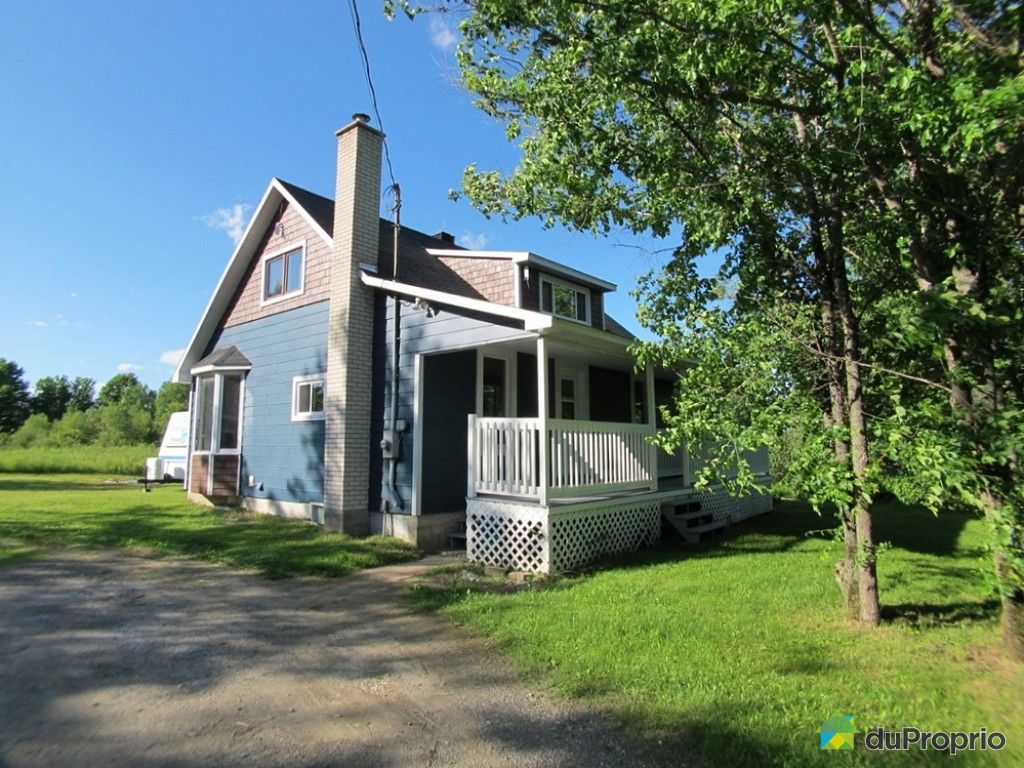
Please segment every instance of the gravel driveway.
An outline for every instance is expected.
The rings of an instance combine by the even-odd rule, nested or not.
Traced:
[[[337,580],[296,579],[278,582],[184,559],[156,559],[106,551],[65,553],[0,569],[0,768],[39,766],[325,766],[642,766],[614,725],[584,708],[551,699],[519,683],[513,673],[484,646],[433,616],[408,611],[402,597],[403,583],[430,565],[422,562],[375,569]]]

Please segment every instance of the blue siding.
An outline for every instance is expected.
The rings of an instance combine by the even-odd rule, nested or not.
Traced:
[[[252,362],[252,369],[246,379],[242,448],[241,493],[245,496],[295,502],[319,502],[323,500],[324,421],[291,421],[292,377],[326,372],[328,315],[328,302],[324,301],[221,330],[213,339],[206,353],[218,347],[234,345]],[[257,487],[248,488],[247,479],[252,474]]]
[[[431,317],[424,311],[414,311],[408,303],[403,301],[401,315],[399,406],[398,418],[408,421],[409,431],[403,436],[402,459],[397,470],[396,488],[403,502],[403,512],[411,513],[413,452],[413,415],[416,355],[442,352],[522,336],[523,330],[520,323],[472,313],[458,314],[444,307],[436,307]],[[379,441],[389,416],[392,304],[390,298],[378,293],[375,309],[373,391],[374,427],[371,443],[372,448],[370,502],[372,510],[379,507],[382,487],[386,480],[385,466],[379,455]],[[462,499],[465,495],[465,472],[451,481]],[[454,511],[449,508],[430,507],[425,497],[423,514]],[[465,430],[464,423],[458,436],[464,454]],[[432,494],[441,494],[441,488],[434,488]]]

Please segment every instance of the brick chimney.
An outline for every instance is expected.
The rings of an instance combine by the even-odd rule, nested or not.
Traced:
[[[366,535],[369,531],[368,487],[371,446],[371,381],[373,321],[373,292],[360,281],[360,263],[377,265],[378,251],[382,133],[369,125],[369,116],[355,113],[351,122],[337,132],[337,169],[330,292],[326,386],[326,411],[324,461],[324,488],[325,522],[329,528],[353,535]]]

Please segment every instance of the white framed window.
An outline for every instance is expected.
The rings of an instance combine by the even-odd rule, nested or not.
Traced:
[[[581,286],[544,275],[540,276],[541,310],[546,313],[569,320],[589,325],[591,321],[591,313],[590,308],[591,300],[590,291]]]
[[[304,376],[298,376],[293,378],[292,421],[304,421],[323,420],[325,416],[325,377],[323,373]]]
[[[300,241],[264,255],[261,262],[261,304],[266,304],[302,294],[304,290],[305,254],[305,241]]]
[[[197,378],[193,449],[195,453],[236,454],[241,453],[241,430],[244,399],[244,374],[240,372],[220,372],[202,375]]]

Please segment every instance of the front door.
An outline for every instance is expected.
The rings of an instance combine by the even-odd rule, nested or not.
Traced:
[[[556,418],[575,420],[585,420],[589,417],[586,388],[587,382],[585,369],[559,364],[556,386]]]

